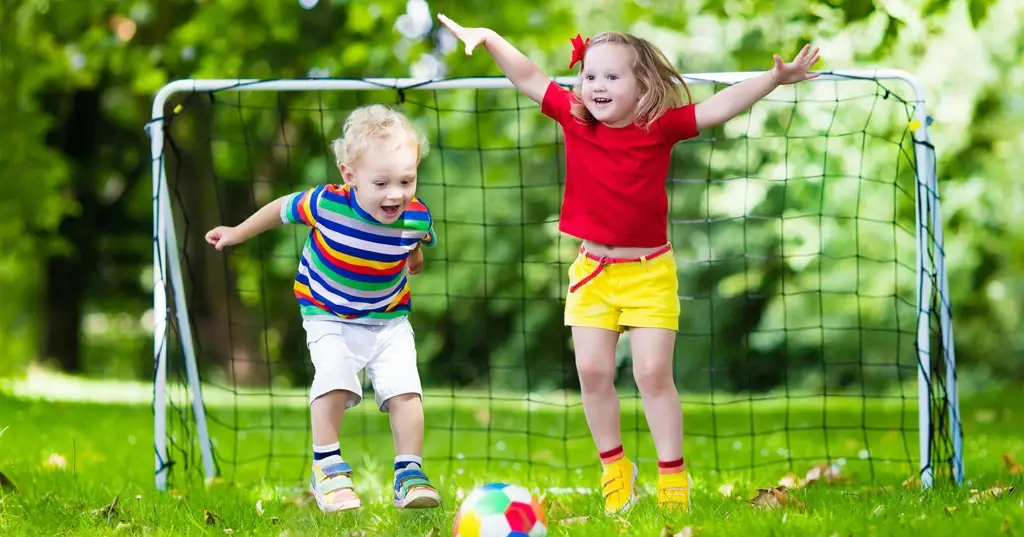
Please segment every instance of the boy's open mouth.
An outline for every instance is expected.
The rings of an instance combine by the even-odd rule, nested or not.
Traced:
[[[400,207],[399,205],[381,205],[381,209],[384,214],[390,217],[397,216],[399,211]]]

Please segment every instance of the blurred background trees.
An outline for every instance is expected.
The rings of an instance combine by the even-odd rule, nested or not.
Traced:
[[[1013,224],[1024,197],[1016,172],[1024,167],[1024,61],[1024,7],[1012,0],[890,2],[874,1],[646,1],[534,2],[338,0],[266,2],[181,0],[83,2],[29,0],[0,6],[0,242],[0,374],[17,374],[35,362],[86,375],[149,378],[152,373],[152,183],[148,124],[154,95],[165,83],[180,78],[421,77],[499,75],[484,52],[467,59],[456,44],[438,31],[433,15],[443,11],[464,24],[490,26],[506,36],[552,75],[568,75],[569,36],[613,28],[639,32],[659,44],[685,73],[767,69],[773,52],[791,56],[805,41],[821,45],[826,69],[893,67],[913,72],[925,88],[938,164],[958,359],[967,390],[973,376],[1024,379],[1020,304],[1024,294],[1024,231]],[[473,385],[491,371],[513,370],[526,359],[552,373],[529,380],[530,388],[564,388],[570,360],[557,299],[564,276],[541,261],[573,255],[571,244],[540,223],[557,212],[557,189],[509,188],[530,180],[549,185],[559,175],[554,150],[539,149],[520,162],[512,149],[483,165],[476,154],[436,151],[423,175],[460,184],[495,186],[494,199],[479,188],[421,187],[421,193],[448,222],[441,232],[448,263],[429,251],[427,272],[416,281],[417,324],[429,381]],[[191,218],[180,233],[193,275],[190,299],[199,332],[211,356],[252,360],[253,370],[207,373],[303,382],[302,372],[266,366],[301,347],[302,332],[288,287],[303,230],[282,229],[225,258],[200,244],[206,226],[239,221],[269,196],[333,178],[329,156],[317,144],[336,135],[344,118],[295,111],[322,102],[324,95],[258,96],[243,104],[222,93],[215,102],[184,107],[177,135],[190,157],[173,166],[179,203]],[[701,310],[684,313],[684,326],[717,327],[716,341],[731,342],[746,366],[722,385],[735,389],[766,389],[778,385],[777,360],[814,360],[816,343],[792,333],[795,343],[757,341],[759,329],[780,321],[772,303],[750,304],[759,289],[776,289],[787,267],[762,266],[757,281],[725,281],[748,266],[723,273],[695,271],[684,284],[695,295],[719,294],[731,284],[744,299],[715,314]],[[510,92],[444,95],[463,108],[523,107],[519,113],[469,117],[421,108],[440,123],[423,127],[452,148],[490,144],[475,132],[482,126],[495,146],[516,147],[517,126],[553,141],[552,125]],[[710,186],[673,197],[674,215],[683,218]],[[812,194],[787,191],[786,203],[821,211]],[[713,234],[725,250],[744,243],[738,231]],[[707,156],[684,147],[676,158],[679,170]],[[863,306],[853,303],[830,305],[829,315],[856,316]],[[896,153],[871,165],[898,177]],[[212,138],[234,140],[246,131],[254,138],[210,151]],[[334,110],[357,104],[352,96],[332,96]],[[238,330],[217,337],[230,311]],[[509,374],[507,388],[527,388],[525,379]],[[888,253],[913,266],[913,250]],[[488,221],[488,227],[458,226],[455,215],[466,221]],[[856,146],[829,149],[840,159]],[[771,210],[772,195],[764,193],[760,209]],[[909,196],[893,210],[913,211]],[[259,251],[277,254],[256,266]],[[544,295],[549,302],[526,302],[522,297]],[[853,205],[854,197],[825,192]],[[846,267],[829,268],[834,281]],[[474,247],[453,248],[462,239]],[[875,309],[878,319],[894,314]],[[876,348],[895,348],[885,339]]]

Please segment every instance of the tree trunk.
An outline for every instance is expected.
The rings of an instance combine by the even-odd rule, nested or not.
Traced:
[[[47,137],[47,144],[56,148],[69,158],[72,169],[68,195],[78,203],[78,210],[73,214],[66,216],[58,228],[60,239],[67,245],[67,251],[49,252],[45,263],[44,320],[40,347],[43,359],[55,361],[64,372],[75,373],[83,371],[81,325],[85,307],[85,291],[94,272],[97,256],[98,238],[93,230],[97,209],[96,187],[98,142],[102,138],[99,89],[81,89],[69,97],[55,94],[49,101],[58,103],[51,109],[63,111],[56,114],[60,119]]]

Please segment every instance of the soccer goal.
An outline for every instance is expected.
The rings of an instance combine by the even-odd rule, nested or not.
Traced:
[[[192,479],[297,482],[307,479],[311,455],[307,391],[312,374],[291,282],[308,229],[286,225],[220,253],[203,242],[203,233],[219,224],[238,224],[260,206],[281,195],[325,182],[341,182],[329,147],[350,110],[366,103],[390,103],[405,112],[429,139],[431,152],[421,166],[418,194],[433,211],[439,244],[426,252],[423,273],[411,277],[420,374],[425,386],[425,469],[446,484],[504,479],[538,487],[589,486],[597,477],[598,460],[581,408],[569,330],[561,324],[568,270],[578,243],[556,232],[564,170],[561,130],[504,78],[442,79],[179,80],[165,86],[154,99],[152,120],[154,333],[154,440],[157,488]],[[684,411],[686,462],[700,484],[746,479],[765,485],[822,466],[859,484],[920,479],[924,487],[963,481],[962,439],[935,159],[922,90],[910,75],[894,70],[830,72],[808,83],[780,88],[733,121],[676,146],[666,186],[670,201],[670,236],[679,268],[681,313],[674,372]],[[387,476],[393,451],[388,418],[375,409],[370,385],[364,387],[364,403],[346,413],[341,452],[363,474]],[[624,447],[647,473],[656,458],[632,375],[627,332],[617,355]],[[696,100],[757,73],[710,73],[686,77]]]

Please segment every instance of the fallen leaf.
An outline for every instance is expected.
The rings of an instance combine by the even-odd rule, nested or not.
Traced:
[[[218,516],[207,509],[203,509],[203,516],[204,522],[208,525],[215,525],[217,520]]]
[[[787,506],[791,506],[803,509],[804,505],[797,500],[789,496],[787,488],[783,486],[778,486],[767,489],[757,489],[757,496],[747,502],[753,505],[769,509],[773,509]]]
[[[808,486],[818,481],[822,481],[831,484],[849,484],[851,480],[848,476],[841,475],[841,467],[834,464],[832,465],[819,465],[812,468],[808,471],[805,477],[805,481]]]
[[[778,485],[791,489],[802,488],[813,484],[820,481],[830,484],[847,484],[851,481],[848,477],[841,475],[841,467],[834,465],[821,464],[813,467],[808,470],[804,476],[800,476],[792,472],[787,473],[779,480]]]
[[[117,505],[119,501],[119,495],[116,495],[110,504],[90,512],[93,515],[101,518],[105,518],[108,525],[117,513]]]
[[[957,506],[945,506],[944,510],[946,514],[951,516],[958,508]]]
[[[788,488],[786,489],[795,488],[800,488],[805,486],[806,482],[804,479],[792,472],[789,472],[781,478],[778,483],[779,485]]]
[[[670,537],[693,537],[694,533],[693,528],[689,526],[685,526],[678,532]]]
[[[264,513],[264,510],[262,506],[262,499],[261,499],[257,501],[255,507],[257,512],[261,517]]]
[[[976,489],[971,490],[972,494],[971,498],[968,499],[968,503],[977,503],[1005,496],[1012,495],[1017,489],[1013,486],[1007,487],[995,486],[980,492]]]
[[[666,525],[662,529],[660,534],[659,537],[672,537],[673,532],[672,528]]]
[[[911,476],[905,480],[902,484],[904,488],[911,489],[920,489],[922,485],[921,481],[919,476]]]
[[[722,486],[718,487],[718,491],[723,497],[728,498],[732,496],[734,488],[734,484],[729,483],[721,485]]]
[[[277,524],[280,520],[280,518],[276,516],[274,516],[270,518],[271,523],[273,524]]]
[[[878,517],[883,515],[885,511],[885,506],[880,504],[875,507],[872,512],[872,516]]]
[[[1024,473],[1024,467],[1020,463],[1015,460],[1013,456],[1009,453],[1003,453],[1003,459],[1009,474],[1013,475],[1017,474]]]

